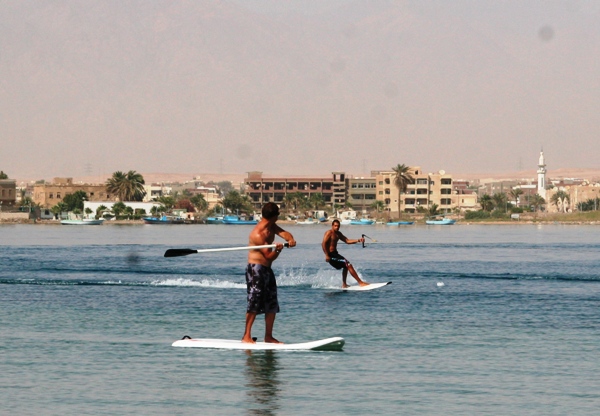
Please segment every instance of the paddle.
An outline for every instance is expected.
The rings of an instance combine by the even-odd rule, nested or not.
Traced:
[[[198,250],[192,249],[169,249],[165,252],[164,257],[174,257],[185,256],[191,254],[200,253],[215,252],[234,251],[247,250],[267,248],[275,248],[277,244],[272,244],[268,245],[260,245],[256,246],[236,247],[225,248],[209,249],[202,249]],[[284,247],[289,247],[289,244],[285,242]]]

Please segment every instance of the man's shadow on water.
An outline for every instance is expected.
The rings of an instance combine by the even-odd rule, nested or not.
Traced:
[[[263,351],[258,351],[246,350],[247,359],[245,372],[247,379],[247,414],[254,415],[273,415],[277,414],[279,409],[278,398],[281,382],[278,378],[278,371],[280,368],[278,362],[277,352],[269,350]]]

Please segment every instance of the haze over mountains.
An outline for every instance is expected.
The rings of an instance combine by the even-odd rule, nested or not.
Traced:
[[[456,172],[501,172],[534,169],[540,149],[544,148],[549,168],[595,168],[600,150],[600,87],[600,25],[600,7],[593,1],[550,2],[409,1],[331,2],[331,7],[305,8],[293,0],[287,13],[270,1],[238,2],[228,1],[172,2],[165,1],[87,2],[67,0],[54,2],[8,1],[0,3],[0,168],[13,177],[91,176],[132,169],[142,172],[198,172],[241,173],[256,169],[271,175],[328,175],[333,169],[364,175],[373,169],[387,169],[399,163],[422,166],[426,170]]]

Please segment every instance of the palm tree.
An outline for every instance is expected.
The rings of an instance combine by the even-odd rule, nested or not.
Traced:
[[[175,205],[176,201],[175,200],[172,196],[162,196],[158,198],[155,200],[163,206],[164,206],[167,211],[171,210]]]
[[[135,171],[131,170],[125,174],[123,172],[119,171],[114,172],[112,177],[107,180],[106,187],[107,192],[116,195],[120,201],[142,201],[146,193],[143,186],[145,183],[143,176]]]
[[[514,199],[515,203],[515,207],[519,206],[518,205],[519,196],[523,194],[523,190],[520,188],[513,188],[510,192],[511,197]]]
[[[537,213],[540,207],[546,203],[545,199],[540,195],[539,194],[535,194],[529,199],[529,203],[534,207],[534,211]]]
[[[64,202],[60,202],[51,208],[51,212],[60,219],[61,214],[64,212],[66,212],[68,207],[67,206]]]
[[[208,210],[208,202],[207,202],[202,194],[196,194],[190,198],[190,201],[199,212]]]
[[[479,202],[481,206],[483,211],[491,211],[493,208],[493,203],[492,199],[490,195],[486,193],[487,194],[483,194],[479,199]]]
[[[320,207],[325,204],[325,201],[322,193],[313,193],[308,199],[308,201],[312,207],[316,210],[319,210]]]
[[[400,219],[401,207],[401,194],[406,192],[408,184],[413,184],[415,180],[411,173],[411,168],[403,164],[399,164],[391,169],[394,171],[394,184],[398,189],[398,209],[399,217]]]
[[[496,208],[497,209],[506,212],[506,208],[507,198],[506,194],[502,192],[496,192],[491,198],[493,201]]]
[[[104,205],[100,205],[96,210],[96,218],[98,218],[102,217],[104,212],[108,210],[108,208]]]
[[[439,215],[440,211],[437,209],[439,208],[438,204],[433,203],[429,208],[427,212],[430,217],[434,217],[438,215]]]
[[[374,210],[378,213],[382,211],[385,207],[385,205],[383,201],[379,200],[375,201],[370,205],[370,208]]]

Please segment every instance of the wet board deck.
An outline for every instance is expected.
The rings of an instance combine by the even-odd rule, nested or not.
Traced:
[[[342,288],[343,291],[367,291],[377,289],[388,285],[392,283],[393,282],[386,282],[384,283],[372,283],[366,286],[362,286],[354,285],[347,288]]]
[[[345,343],[344,339],[340,337],[332,337],[332,338],[300,343],[276,344],[272,343],[258,342],[254,344],[247,343],[243,343],[239,340],[213,339],[183,339],[176,341],[171,345],[175,347],[208,348],[217,349],[244,350],[303,350],[326,351],[341,351]]]

